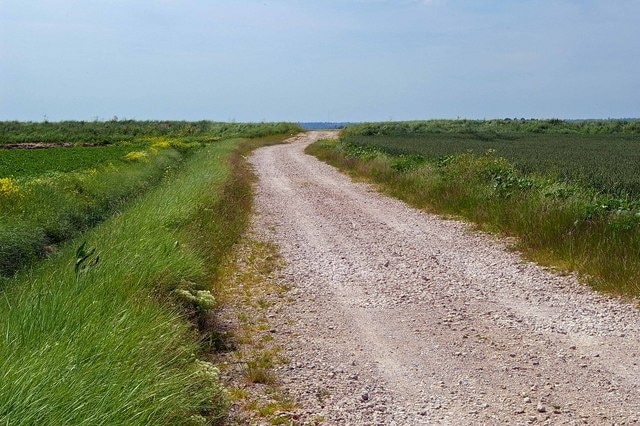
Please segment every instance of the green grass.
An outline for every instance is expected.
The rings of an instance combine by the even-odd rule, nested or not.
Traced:
[[[122,161],[95,168],[64,173],[56,172],[34,177],[8,180],[4,178],[4,189],[0,184],[0,277],[10,275],[23,266],[55,249],[54,245],[73,237],[103,220],[124,206],[127,201],[154,186],[168,173],[180,165],[190,151],[186,148],[177,149],[169,147],[156,150],[155,154],[150,151],[144,161]],[[12,190],[6,191],[8,181]],[[88,151],[99,148],[81,148]]]
[[[346,141],[352,140],[348,137],[340,142],[323,141],[308,147],[308,152],[333,165],[376,183],[385,192],[417,207],[435,212],[460,216],[477,223],[482,229],[518,237],[518,248],[531,258],[543,264],[580,272],[594,287],[604,291],[634,296],[640,296],[640,202],[637,198],[611,196],[574,182],[559,181],[556,176],[525,173],[511,162],[493,153],[481,155],[470,153],[457,154],[444,157],[393,155],[377,147],[377,142],[368,146],[362,138],[357,146]]]
[[[103,424],[156,425],[200,424],[205,418],[212,422],[224,415],[225,397],[217,380],[216,370],[209,364],[198,361],[203,330],[190,326],[186,319],[192,318],[203,305],[174,295],[206,291],[213,279],[219,260],[246,226],[250,203],[250,174],[245,164],[237,164],[254,140],[237,152],[242,140],[228,140],[205,147],[194,153],[185,166],[134,202],[122,213],[112,217],[77,240],[64,244],[57,255],[7,280],[0,302],[0,423],[15,425]],[[74,272],[80,242],[85,241],[97,251],[81,265],[91,265],[97,254],[100,262],[78,273]]]
[[[117,141],[121,136],[116,131],[126,132],[135,142],[119,142],[109,146],[57,148],[30,150],[0,150],[0,279],[10,276],[22,267],[55,251],[58,244],[90,228],[121,209],[127,202],[156,185],[167,174],[179,166],[195,148],[219,141],[224,135],[239,134],[252,136],[269,135],[279,131],[287,134],[298,129],[297,125],[285,123],[255,124],[251,123],[125,122],[88,123],[76,122],[47,123],[0,123],[0,128],[4,126],[10,129],[3,137],[18,131],[27,141],[39,135],[46,142],[56,142],[56,131],[73,138],[89,137],[83,133],[88,130]]]
[[[43,143],[64,144],[62,143],[106,145],[121,142],[134,142],[151,137],[165,137],[187,139],[194,139],[198,141],[215,141],[235,137],[247,137],[252,138],[280,134],[289,134],[299,132],[300,128],[297,124],[289,123],[230,123],[206,121],[191,122],[181,121],[141,121],[112,119],[108,121],[95,121],[91,122],[79,121],[45,122],[20,122],[14,121],[0,122],[0,144]]]
[[[56,148],[44,149],[0,149],[0,178],[12,177],[16,178],[33,177],[53,172],[64,173],[85,169],[98,167],[109,163],[120,164],[124,162],[124,156],[130,152],[147,148],[143,146],[125,145],[111,145],[113,146]]]

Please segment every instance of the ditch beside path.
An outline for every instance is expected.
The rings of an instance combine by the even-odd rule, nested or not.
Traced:
[[[317,139],[336,137],[335,132],[309,132],[294,137],[289,144],[260,148],[250,158],[258,176],[255,227],[264,239],[275,242],[287,264],[282,275],[291,286],[290,297],[274,306],[274,337],[289,362],[277,369],[282,388],[298,402],[297,420],[301,423],[324,420],[328,424],[453,424],[630,424],[640,421],[640,312],[630,305],[595,293],[569,276],[559,276],[526,261],[507,249],[506,243],[491,236],[471,231],[468,225],[427,214],[376,192],[370,185],[359,183],[303,152],[305,147]]]

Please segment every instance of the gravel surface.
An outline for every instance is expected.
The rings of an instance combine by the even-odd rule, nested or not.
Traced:
[[[369,185],[356,182],[302,151],[316,139],[335,137],[334,132],[309,132],[293,138],[290,144],[261,148],[250,158],[258,176],[256,228],[266,240],[276,243],[287,264],[282,276],[292,287],[288,300],[281,300],[272,333],[290,362],[277,370],[283,389],[295,398],[300,407],[296,415],[300,423],[355,424],[407,425],[426,424],[635,424],[640,418],[640,368],[637,363],[640,346],[640,313],[633,305],[597,294],[570,276],[559,276],[526,261],[495,237],[471,231],[468,225],[422,212],[378,193]]]

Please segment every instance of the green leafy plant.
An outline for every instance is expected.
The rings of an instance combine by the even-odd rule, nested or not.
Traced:
[[[87,250],[86,247],[87,242],[85,241],[77,248],[76,253],[76,258],[74,266],[74,271],[77,276],[86,272],[93,268],[99,263],[100,259],[99,255],[95,255],[96,249],[95,247],[91,248]]]

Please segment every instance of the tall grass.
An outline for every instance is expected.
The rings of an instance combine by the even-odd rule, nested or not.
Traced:
[[[254,148],[280,143],[284,140],[282,135],[271,135],[265,137],[242,140],[229,158],[230,176],[221,190],[221,196],[209,202],[211,208],[203,209],[189,224],[187,228],[191,236],[197,244],[202,255],[208,257],[207,266],[211,276],[216,276],[224,255],[245,231],[250,219],[250,214],[253,202],[252,187],[255,177],[245,158]]]
[[[203,424],[217,420],[224,414],[225,396],[217,380],[217,371],[209,364],[198,360],[200,333],[185,321],[194,310],[210,307],[206,289],[211,283],[216,261],[233,242],[246,223],[250,201],[247,190],[248,170],[243,171],[244,184],[231,184],[236,179],[230,161],[241,140],[230,140],[210,145],[196,152],[185,167],[137,200],[125,211],[83,235],[84,251],[76,250],[82,240],[75,240],[63,245],[55,257],[19,274],[8,282],[0,299],[0,423],[15,425],[106,424],[149,425]],[[90,246],[97,250],[78,264]],[[243,189],[238,195],[232,189],[237,187]]]
[[[52,250],[52,246],[75,236],[103,220],[123,206],[126,201],[156,185],[164,175],[180,165],[189,151],[185,148],[179,150],[172,148],[166,148],[146,157],[144,161],[121,162],[101,167],[64,173],[49,173],[39,177],[9,180],[14,185],[15,191],[0,191],[0,277],[10,275],[23,266],[43,256]]]
[[[636,200],[624,198],[617,199],[575,184],[558,181],[550,177],[523,173],[506,160],[491,152],[481,155],[466,153],[438,159],[410,156],[394,156],[374,148],[350,145],[344,142],[321,141],[309,147],[307,151],[323,160],[355,175],[371,180],[385,192],[417,207],[440,213],[458,215],[475,222],[483,229],[518,237],[518,249],[541,263],[579,272],[599,290],[634,296],[640,296],[640,204]]]

